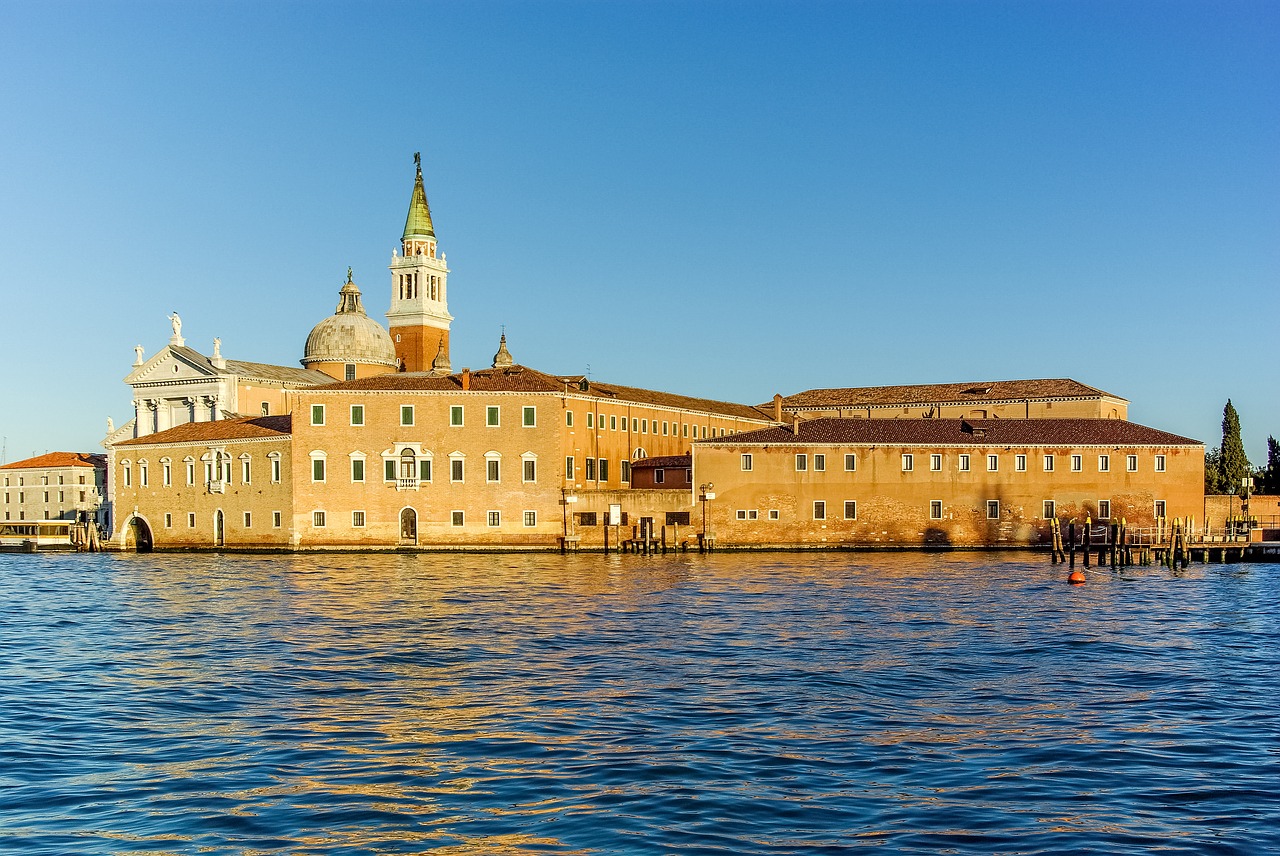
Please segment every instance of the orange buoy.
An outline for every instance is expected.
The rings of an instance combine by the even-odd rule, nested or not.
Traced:
[[[1068,579],[1069,584],[1077,585],[1086,583],[1086,576],[1082,570],[1077,569],[1070,572]]]

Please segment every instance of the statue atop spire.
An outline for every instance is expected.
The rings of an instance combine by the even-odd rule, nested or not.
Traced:
[[[339,291],[339,302],[334,314],[357,314],[362,315],[366,314],[361,301],[361,293],[358,287],[353,281],[353,270],[349,267],[346,281]]]

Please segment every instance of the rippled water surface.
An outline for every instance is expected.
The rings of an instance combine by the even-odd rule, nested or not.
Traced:
[[[1197,565],[1179,575],[1161,568],[1092,571],[1087,586],[1073,587],[1041,556],[716,555],[710,556],[0,556],[0,851],[28,854],[225,853],[835,853],[870,846],[887,853],[1260,853],[1280,851],[1280,565]]]

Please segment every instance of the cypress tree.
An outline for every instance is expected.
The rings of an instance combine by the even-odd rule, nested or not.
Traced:
[[[1205,495],[1221,495],[1226,492],[1222,483],[1222,476],[1220,463],[1221,459],[1221,451],[1219,447],[1214,447],[1205,453],[1204,482]]]
[[[1219,460],[1220,486],[1228,493],[1234,494],[1240,491],[1242,479],[1250,474],[1250,466],[1244,450],[1238,414],[1229,398],[1223,410],[1222,429],[1223,433]]]
[[[1268,458],[1263,480],[1263,492],[1270,494],[1280,493],[1280,443],[1273,436],[1269,436],[1267,445],[1268,451]]]

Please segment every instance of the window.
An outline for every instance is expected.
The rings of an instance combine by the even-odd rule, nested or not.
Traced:
[[[418,477],[420,482],[432,482],[432,460],[429,458],[423,458],[418,460]]]
[[[1154,515],[1156,518],[1161,519],[1166,517],[1166,502],[1163,500],[1157,500],[1154,504]]]
[[[901,467],[903,472],[909,472],[913,470],[913,454],[902,454],[901,459]]]
[[[1166,472],[1166,456],[1162,454],[1158,454],[1154,456],[1155,472]]]
[[[252,520],[251,516],[251,512],[245,512],[243,514],[244,528],[251,528]]]
[[[1045,519],[1051,519],[1055,517],[1055,503],[1052,499],[1043,501],[1042,516]]]
[[[754,509],[737,509],[735,516],[737,520],[754,520],[758,519],[758,510]]]
[[[987,471],[994,472],[998,471],[999,460],[998,455],[990,454],[987,457]]]
[[[500,512],[495,510],[487,511],[487,526],[494,527],[500,526]]]
[[[459,405],[452,405],[450,408],[450,426],[455,427],[462,427],[464,424],[464,417],[463,406]]]
[[[1127,455],[1126,460],[1126,470],[1129,472],[1136,472],[1138,468],[1138,455]]]
[[[169,512],[164,515],[164,528],[172,528],[172,516]]]
[[[856,454],[844,454],[844,469],[849,472],[856,471],[857,467],[857,459]]]
[[[1025,472],[1027,468],[1027,456],[1024,454],[1019,454],[1015,456],[1015,470],[1019,472]]]
[[[685,438],[689,437],[688,427],[688,423],[681,423],[682,434],[680,435]]]
[[[617,415],[610,415],[609,419],[610,425],[610,431],[617,431]]]
[[[122,465],[122,471],[124,486],[126,487],[130,487],[132,483],[130,463],[126,461]],[[22,497],[20,493],[20,501],[22,501]]]
[[[188,513],[188,528],[194,528],[196,524],[196,517],[195,513]]]
[[[313,511],[313,520],[312,525],[316,528],[322,528],[326,526],[326,513],[323,511]]]
[[[525,527],[533,527],[537,525],[537,512],[530,510],[523,513],[523,523]]]
[[[486,407],[486,427],[498,427],[500,424],[500,407],[491,405]]]
[[[266,416],[270,415],[270,407],[269,402],[261,402],[260,409],[260,416]]]
[[[242,467],[242,471],[241,475],[243,484],[251,484],[251,461],[247,458],[241,460]]]
[[[825,454],[814,454],[813,459],[814,471],[825,471]]]
[[[1046,472],[1050,472],[1054,471],[1054,455],[1050,454],[1043,455],[1043,470]]]
[[[664,420],[662,423],[662,432],[663,436],[668,436],[668,430],[669,422]]]
[[[396,481],[396,461],[393,459],[384,459],[384,481]]]
[[[353,528],[361,528],[365,527],[365,511],[352,511],[352,522],[351,524]]]
[[[356,366],[353,364],[344,364],[344,379],[347,381],[352,381],[356,379]]]
[[[964,472],[970,471],[970,454],[960,454],[958,457],[958,467],[959,471]]]
[[[565,410],[566,427],[573,427],[573,412]]]
[[[321,458],[313,458],[312,463],[312,482],[323,482],[326,480],[325,465],[325,459]]]
[[[797,454],[795,457],[795,470],[798,472],[802,472],[807,470],[808,459],[806,454]]]
[[[665,481],[665,471],[660,468],[653,469],[654,483],[657,484],[663,484]]]
[[[172,485],[172,470],[171,465],[167,460],[162,463],[162,482],[163,486],[168,487]]]
[[[361,458],[353,458],[351,461],[351,482],[365,482],[365,460]]]
[[[273,528],[281,528],[281,511],[274,511],[272,514],[272,522]]]
[[[813,520],[822,520],[826,519],[825,501],[813,501]]]
[[[780,516],[780,512],[776,509],[769,510],[769,519],[774,521],[779,520]]]
[[[486,461],[486,480],[489,482],[496,482],[500,481],[499,459],[495,458],[488,458]]]
[[[524,406],[522,410],[522,423],[523,427],[536,427],[536,406]]]
[[[639,422],[637,418],[633,417],[631,421],[632,425],[632,433],[639,433]]]
[[[594,415],[592,411],[588,411],[586,414],[586,427],[589,429],[593,429],[595,425]]]
[[[626,460],[620,461],[621,481],[624,483],[630,483],[631,468],[630,462]]]
[[[942,501],[936,500],[930,501],[929,510],[929,519],[938,520],[942,519],[943,511],[943,506]]]
[[[1072,454],[1070,460],[1071,472],[1081,472],[1083,468],[1082,463],[1082,456],[1078,454]]]
[[[414,426],[414,405],[401,405],[400,410],[400,426]]]
[[[450,476],[452,482],[464,482],[464,461],[459,458],[453,458],[450,462]]]
[[[463,526],[465,522],[465,516],[463,511],[459,510],[451,511],[451,525],[457,527]]]
[[[1098,460],[1098,472],[1109,472],[1110,468],[1110,460],[1109,455],[1099,455]]]
[[[271,457],[271,481],[278,484],[281,480],[281,461],[279,455],[276,453],[272,453],[274,457]]]
[[[588,481],[593,481],[596,479],[595,468],[595,459],[591,458],[586,458],[584,461],[584,478]]]
[[[1110,500],[1099,500],[1097,506],[1097,516],[1101,519],[1106,519],[1110,518]]]
[[[930,454],[930,470],[936,472],[942,469],[942,454]]]
[[[536,482],[536,460],[532,459],[524,459],[522,463],[522,478],[525,483]]]
[[[604,482],[608,482],[608,460],[603,458],[598,461],[599,471],[598,469],[599,481]]]
[[[316,426],[323,426],[325,423],[325,405],[321,404],[315,404],[311,406],[311,425]]]
[[[573,456],[566,456],[565,463],[565,479],[572,480],[575,476],[575,464]]]
[[[987,500],[986,505],[986,515],[987,519],[991,520],[1000,519],[1000,504],[999,500]]]
[[[856,520],[857,516],[857,505],[856,501],[848,500],[844,502],[844,518],[847,520]]]
[[[742,471],[751,471],[753,467],[753,458],[752,454],[746,453],[741,455],[741,461],[740,465]]]
[[[139,479],[140,485],[144,487],[148,486],[148,464],[144,461],[139,461]],[[49,491],[44,491],[44,501],[48,503],[49,495]]]

